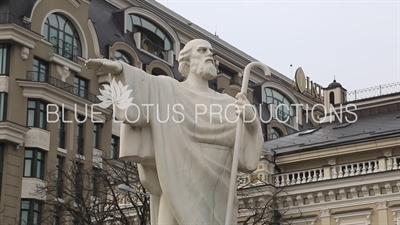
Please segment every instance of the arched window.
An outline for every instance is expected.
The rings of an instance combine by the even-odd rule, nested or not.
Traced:
[[[270,134],[271,139],[275,139],[281,137],[282,135],[282,131],[279,129],[275,127],[274,127],[272,128],[271,129],[271,136]]]
[[[157,76],[162,75],[166,75],[168,74],[161,69],[159,68],[155,68],[151,70],[153,71],[150,73]]]
[[[75,28],[71,22],[64,16],[60,14],[54,13],[49,16],[46,20],[42,30],[43,35],[47,41],[53,44],[53,52],[71,60],[76,62],[78,56],[82,56],[82,51],[81,42],[78,34]]]
[[[171,50],[173,48],[171,39],[163,29],[149,20],[138,16],[133,14],[129,14],[126,19],[127,23],[127,29],[133,33],[140,32],[141,34],[141,48],[146,51],[162,59],[166,59],[167,55],[167,51]]]
[[[115,51],[114,58],[115,60],[122,61],[130,65],[132,65],[132,61],[130,57],[129,58],[128,54],[125,53],[121,51],[116,50],[118,51]]]
[[[296,113],[296,109],[292,101],[291,101],[284,95],[280,92],[274,89],[270,88],[266,87],[268,88],[264,88],[265,94],[265,100],[267,104],[274,104],[276,108],[276,111],[275,109],[277,119],[281,122],[285,122],[290,125],[294,127]]]
[[[332,105],[334,105],[335,100],[333,99],[335,99],[334,92],[333,91],[329,93],[329,103]]]

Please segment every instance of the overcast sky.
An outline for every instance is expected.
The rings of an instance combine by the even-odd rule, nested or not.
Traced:
[[[192,22],[212,33],[216,33],[220,38],[287,76],[293,78],[296,69],[301,66],[308,77],[323,86],[327,86],[332,81],[334,76],[349,91],[400,81],[400,37],[399,33],[400,25],[400,0],[394,1],[329,1],[325,0],[311,1],[267,1],[227,1],[219,0],[209,1],[205,0],[201,1],[189,0],[184,1],[170,0],[158,0],[163,4]]]

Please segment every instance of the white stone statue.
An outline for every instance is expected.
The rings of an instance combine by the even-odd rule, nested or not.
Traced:
[[[236,96],[237,100],[229,95],[216,92],[208,87],[208,81],[217,77],[212,47],[207,41],[196,39],[187,43],[180,53],[179,58],[179,72],[187,78],[182,83],[168,76],[154,76],[122,62],[112,61],[104,59],[89,59],[86,63],[86,67],[100,72],[113,74],[116,80],[132,89],[132,103],[139,107],[131,107],[126,110],[116,109],[115,116],[120,121],[125,121],[121,124],[120,151],[120,157],[126,160],[138,163],[141,182],[150,194],[151,216],[151,224],[171,224],[188,225],[201,224],[206,225],[217,224],[221,225],[225,224],[232,160],[238,115],[245,121],[243,131],[239,159],[239,171],[248,173],[254,171],[257,167],[261,154],[263,139],[260,122],[253,108],[242,106],[249,103],[245,95],[240,93]],[[237,199],[235,199],[231,223],[237,225]]]

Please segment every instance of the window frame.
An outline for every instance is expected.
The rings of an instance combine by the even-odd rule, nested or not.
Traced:
[[[66,145],[65,146],[66,133],[66,129],[65,122],[63,120],[65,116],[65,114],[64,110],[59,110],[59,114],[58,129],[58,143],[57,143],[59,148],[65,149]]]
[[[59,13],[51,13],[46,19],[43,27],[42,34],[45,38],[45,40],[53,44],[53,52],[73,61],[76,61],[78,56],[82,57],[82,42],[78,32],[75,26],[70,19],[63,15]],[[53,24],[50,20],[54,15],[57,25]],[[67,55],[67,50],[72,50],[72,53],[68,53],[71,55]],[[63,20],[62,27],[60,27],[60,23],[61,19]],[[51,37],[52,33],[52,29],[56,35]],[[68,26],[71,29],[68,32]],[[70,49],[66,49],[68,45]],[[69,38],[71,41],[67,41]],[[62,47],[59,47],[61,43]]]
[[[62,190],[64,182],[63,181],[63,173],[65,161],[65,157],[58,155],[57,154],[56,169],[56,186],[57,184],[56,191],[56,197],[62,199],[63,197],[63,192]]]
[[[49,68],[49,63],[39,58],[35,57],[34,56],[33,62],[32,77],[32,81],[37,81],[44,82],[48,80]]]
[[[47,111],[47,105],[48,103],[42,100],[36,99],[28,99],[27,104],[27,120],[26,125],[27,123],[27,127],[37,127],[42,129],[46,129],[47,127],[46,115]],[[30,125],[29,123],[30,113],[31,109],[33,112],[33,125]],[[35,107],[31,108],[30,109],[29,103],[31,102],[35,102]],[[43,126],[41,126],[40,121],[41,118],[43,122]],[[42,118],[40,117],[41,113],[43,113]],[[41,107],[43,104],[43,109],[41,109]]]
[[[99,197],[99,179],[100,169],[96,167],[93,167],[92,170],[92,180],[91,184],[92,196],[97,197]]]
[[[11,49],[11,45],[6,43],[0,43],[0,76],[9,76],[10,64]]]
[[[89,80],[81,76],[76,75],[74,78],[74,93],[75,95],[80,97],[86,99],[88,98],[89,90]],[[83,92],[83,96],[82,94]]]
[[[0,202],[1,200],[2,185],[2,181],[4,166],[4,157],[5,145],[4,143],[0,143]]]
[[[93,126],[93,148],[100,149],[101,132],[102,128],[102,124],[100,123],[94,123]]]
[[[24,155],[24,164],[23,177],[27,178],[31,178],[44,179],[45,161],[46,161],[45,156],[46,158],[46,151],[41,150],[36,148],[25,148]],[[30,160],[30,165],[29,174],[26,174],[27,166],[27,160]],[[27,151],[32,151],[32,157],[27,157],[26,155]],[[42,163],[41,164],[40,173],[38,176],[38,162]],[[38,153],[42,154],[42,158],[38,160]]]
[[[120,138],[118,136],[114,135],[112,135],[111,140],[111,141],[110,158],[113,159],[118,160],[119,156],[119,150]],[[113,151],[114,150],[116,151]]]
[[[124,51],[120,50],[116,50],[114,53],[114,60],[117,61],[122,61],[130,65],[133,65],[133,61],[129,54]]]
[[[0,92],[0,121],[6,121],[7,119],[7,111],[8,107],[7,109],[8,101],[8,93],[6,92]]]
[[[38,200],[30,199],[21,199],[20,216],[20,224],[23,225],[40,225],[41,223],[41,219],[43,207],[43,202]],[[28,221],[23,222],[22,216],[25,211],[27,212],[27,217]],[[23,208],[24,202],[27,202],[29,206],[27,209]],[[38,218],[36,222],[33,221],[35,217],[35,213],[38,213]],[[35,206],[38,206],[38,209],[35,209]]]
[[[83,156],[84,154],[84,136],[85,126],[85,122],[78,122],[80,121],[84,121],[83,117],[81,116],[79,116],[78,119],[76,126],[77,131],[76,136],[77,140],[76,141],[76,153]]]

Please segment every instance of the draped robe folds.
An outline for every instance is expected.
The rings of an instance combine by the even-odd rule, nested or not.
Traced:
[[[166,76],[153,76],[122,62],[124,72],[115,76],[116,82],[121,81],[123,85],[129,85],[128,90],[133,90],[131,94],[135,107],[131,106],[126,110],[116,109],[115,115],[118,120],[126,122],[121,124],[120,149],[120,158],[138,163],[140,180],[150,194],[151,216],[152,224],[163,223],[158,221],[160,196],[163,195],[173,216],[180,225],[209,224],[224,224],[225,220],[228,197],[230,177],[237,122],[234,105],[235,99],[228,95],[215,92],[200,92],[187,88],[184,84]],[[256,169],[259,162],[263,140],[261,128],[258,117],[255,123],[259,123],[251,134],[244,126],[242,137],[242,145],[239,156],[239,171],[250,172]],[[237,225],[237,197],[234,202],[232,223]],[[196,104],[198,105],[196,114]]]

